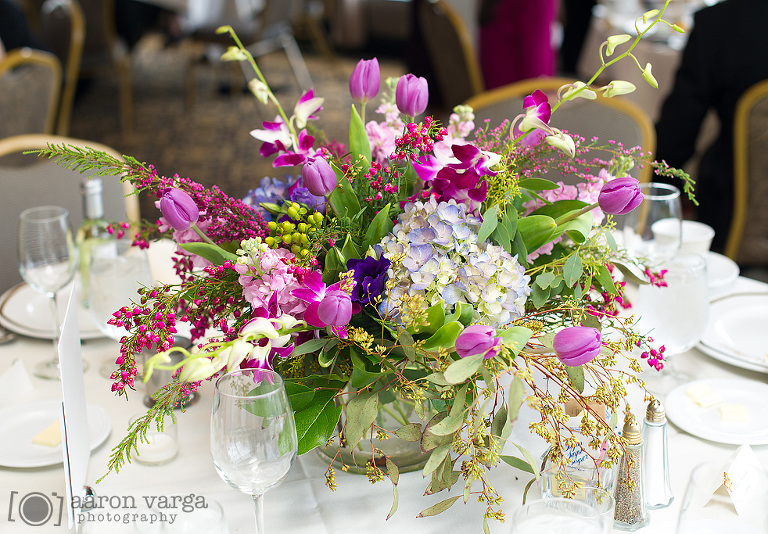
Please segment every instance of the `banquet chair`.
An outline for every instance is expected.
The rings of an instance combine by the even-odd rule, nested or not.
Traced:
[[[483,91],[484,84],[474,45],[464,22],[456,10],[445,0],[421,0],[418,5],[418,27],[425,44],[428,59],[435,77],[440,98],[444,109],[448,110]]]
[[[275,52],[282,49],[285,53],[297,83],[302,90],[309,90],[312,85],[312,80],[292,31],[292,20],[295,0],[264,0],[260,2],[253,0],[217,0],[219,9],[211,11],[211,16],[202,22],[198,23],[187,36],[188,40],[200,44],[227,47],[235,45],[229,33],[218,34],[215,30],[223,25],[231,25],[243,44],[255,58]],[[185,83],[187,106],[190,107],[194,101],[195,81],[195,65],[200,62],[198,58],[194,58],[188,63]],[[242,69],[248,79],[253,78],[254,74],[248,65],[243,62]]]
[[[42,51],[23,48],[12,50],[0,60],[0,138],[23,134],[53,134],[59,99],[62,73],[59,62],[54,55]]]
[[[59,135],[67,135],[69,130],[71,115],[79,74],[85,35],[85,17],[77,0],[46,0],[40,9],[39,20],[41,35],[49,49],[58,57],[63,67],[63,83],[55,131]]]
[[[96,143],[63,136],[36,134],[7,137],[0,140],[0,187],[4,193],[0,197],[0,228],[4,229],[0,242],[5,253],[0,256],[0,294],[22,280],[18,272],[16,252],[16,233],[19,215],[24,209],[39,205],[57,205],[68,208],[74,232],[83,220],[80,182],[90,175],[70,170],[58,165],[52,160],[40,158],[33,154],[22,154],[26,151],[46,148],[49,143],[71,145],[82,148],[87,146],[119,158],[123,157],[112,148]],[[140,218],[138,197],[131,183],[121,183],[118,176],[103,176],[103,200],[106,220],[129,221],[138,222]]]
[[[756,266],[768,266],[768,212],[765,208],[768,203],[768,155],[764,149],[768,140],[768,79],[754,85],[741,96],[737,103],[734,121],[734,207],[731,226],[726,244],[725,254],[741,265]]]
[[[646,112],[628,99],[620,97],[604,98],[599,91],[596,100],[578,99],[564,103],[552,115],[550,125],[567,131],[576,132],[589,141],[591,137],[598,137],[598,143],[607,145],[609,141],[619,141],[627,148],[639,146],[644,154],[651,154],[655,149],[656,138],[653,123]],[[576,81],[568,78],[544,77],[517,82],[485,92],[469,99],[465,103],[474,109],[476,127],[483,127],[483,120],[490,119],[490,127],[497,127],[505,118],[512,122],[517,115],[523,113],[523,101],[526,96],[539,89],[548,95],[550,103],[554,103],[558,88]],[[651,180],[652,170],[651,165],[646,165],[641,169],[634,169],[630,172],[643,183]],[[555,172],[551,171],[548,178],[568,182],[564,177],[554,177]]]

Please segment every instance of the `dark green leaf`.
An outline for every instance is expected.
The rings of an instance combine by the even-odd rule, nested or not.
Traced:
[[[329,198],[330,203],[334,210],[339,216],[351,218],[360,213],[360,205],[350,183],[341,170],[334,166],[337,177],[337,186],[331,194]]]
[[[463,325],[457,321],[452,321],[441,326],[431,337],[426,340],[422,346],[426,350],[431,350],[438,347],[442,347],[450,349],[454,347],[455,341],[457,337],[463,328]]]
[[[319,338],[310,340],[294,348],[290,356],[293,357],[310,353],[318,352],[329,344],[335,345],[339,341],[335,338]]]
[[[390,204],[386,204],[376,215],[366,231],[362,247],[363,251],[367,251],[369,247],[379,243],[384,236],[388,235],[394,226],[391,218],[389,214],[390,208]]]
[[[334,399],[336,392],[324,390],[316,391],[314,400],[306,409],[294,412],[299,443],[298,450],[299,455],[303,454],[323,445],[331,438],[338,422],[342,410],[341,406],[336,406]]]
[[[371,160],[371,150],[369,138],[367,134],[362,120],[353,103],[350,119],[349,134],[350,150],[352,154],[352,163],[357,164],[359,159],[355,156],[362,155],[368,164]]]
[[[408,327],[408,331],[412,334],[432,334],[445,323],[444,306],[442,302],[439,302],[427,309],[427,319],[426,317],[427,324],[423,325],[413,325]]]
[[[561,186],[549,180],[541,178],[526,178],[518,181],[519,187],[533,191],[550,190],[558,189]]]
[[[560,200],[553,203],[540,207],[530,214],[533,215],[545,215],[556,219],[570,212],[579,210],[589,205],[585,202],[577,200]]]
[[[350,358],[353,365],[353,369],[350,381],[350,384],[353,388],[360,389],[374,382],[380,378],[383,373],[379,371],[369,371],[364,359],[360,356],[358,352],[354,347],[350,347]]]
[[[229,252],[220,247],[220,246],[202,242],[186,242],[179,245],[185,250],[191,253],[199,256],[218,266],[223,265],[227,260],[233,263],[237,262],[237,255]]]
[[[509,252],[511,248],[512,236],[509,232],[505,225],[501,224],[496,226],[493,233],[493,239],[496,244],[501,247],[505,250]]]

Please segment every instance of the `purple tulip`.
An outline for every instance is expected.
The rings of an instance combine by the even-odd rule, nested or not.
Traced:
[[[577,326],[564,328],[557,333],[554,338],[553,346],[558,358],[564,365],[573,367],[581,365],[589,362],[599,355],[602,346],[600,330],[590,327]]]
[[[312,195],[319,196],[326,196],[335,189],[337,182],[336,174],[326,160],[320,157],[315,157],[305,162],[302,171],[302,176],[304,185]]]
[[[377,59],[375,58],[369,60],[360,60],[357,64],[353,71],[349,81],[349,88],[352,98],[356,101],[363,103],[376,97],[379,91],[380,81],[380,71]]]
[[[407,74],[400,77],[397,84],[396,91],[396,105],[400,112],[409,117],[414,117],[424,112],[427,106],[429,96],[428,91],[428,85],[426,79],[411,74]]]
[[[484,359],[489,359],[497,355],[501,347],[502,343],[501,337],[496,336],[496,332],[495,328],[485,325],[472,325],[465,328],[456,339],[455,346],[456,353],[462,358],[478,354],[484,354]]]
[[[177,188],[166,188],[163,192],[160,201],[160,209],[163,216],[169,225],[177,231],[183,231],[189,228],[191,224],[196,222],[199,217],[199,208],[189,194]]]
[[[630,212],[640,205],[644,197],[640,189],[638,180],[629,176],[625,176],[608,181],[603,186],[598,196],[598,202],[602,211],[609,214],[622,215]]]
[[[352,314],[352,301],[348,292],[340,290],[333,290],[326,293],[322,301],[318,304],[317,311],[317,317],[326,325],[341,327],[346,326],[350,321]]]

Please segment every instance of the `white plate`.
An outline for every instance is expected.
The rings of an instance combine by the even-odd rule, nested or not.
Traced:
[[[726,256],[713,252],[709,252],[706,257],[707,259],[708,287],[711,294],[719,292],[727,288],[737,280],[740,273],[738,265],[732,260]]]
[[[13,332],[38,339],[53,339],[53,321],[50,304],[46,296],[30,287],[25,283],[21,283],[6,291],[0,298],[0,325]],[[91,318],[90,312],[80,305],[78,314],[81,339],[86,340],[104,337]],[[65,292],[60,292],[58,302],[61,320],[63,320],[66,304]]]
[[[743,379],[705,379],[683,384],[675,389],[666,397],[664,405],[668,420],[681,429],[695,436],[712,441],[727,444],[742,444],[759,445],[768,444],[768,410],[765,410],[765,403],[768,398],[768,384]],[[722,420],[718,406],[705,409],[699,406],[685,392],[692,384],[704,383],[721,395],[722,403],[745,405],[749,411],[749,420],[745,422],[727,422]]]
[[[61,400],[46,400],[33,402],[17,406],[12,406],[0,411],[0,436],[4,436],[0,443],[0,465],[8,467],[24,468],[52,466],[63,462],[61,443],[55,447],[49,447],[32,443],[33,437],[60,418]],[[91,451],[107,440],[111,430],[111,422],[106,411],[98,406],[87,404],[88,416],[89,440]]]
[[[743,368],[768,373],[768,293],[736,293],[713,299],[710,304],[708,326],[697,348],[716,359]]]

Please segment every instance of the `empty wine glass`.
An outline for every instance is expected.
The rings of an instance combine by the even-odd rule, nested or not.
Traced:
[[[23,279],[34,289],[45,294],[51,303],[54,355],[53,359],[34,366],[34,374],[39,377],[49,379],[60,379],[58,351],[59,331],[59,315],[57,297],[57,292],[72,281],[77,267],[77,250],[74,243],[68,211],[64,207],[52,206],[41,206],[25,210],[19,215],[18,238],[18,259],[19,271]]]
[[[637,327],[640,332],[650,334],[656,345],[665,345],[663,373],[652,375],[646,382],[651,392],[664,395],[680,383],[691,379],[674,366],[675,356],[692,348],[701,338],[707,326],[709,305],[707,263],[703,256],[695,254],[677,256],[660,264],[660,268],[667,271],[663,278],[666,288],[651,284],[639,286],[634,312],[639,316]]]
[[[273,371],[261,369],[241,369],[222,376],[216,382],[211,419],[211,452],[215,469],[223,480],[233,488],[251,495],[254,501],[257,530],[258,534],[264,534],[263,519],[263,496],[266,491],[279,484],[287,474],[296,459],[298,443],[293,412],[281,377]]]
[[[643,258],[650,261],[650,267],[655,270],[658,263],[671,258],[676,255],[680,248],[681,242],[682,223],[680,193],[678,188],[669,184],[652,182],[639,185],[644,196],[642,203],[633,211],[623,216],[616,216],[617,228],[623,228],[622,236],[624,248],[634,257]]]
[[[123,328],[108,324],[114,313],[121,308],[139,299],[138,291],[140,287],[150,286],[153,281],[149,261],[145,250],[132,246],[130,239],[107,239],[90,247],[89,270],[89,293],[88,297],[90,313],[98,329],[109,338],[118,341],[127,333]],[[115,357],[103,362],[99,367],[99,373],[109,379],[115,370]]]

